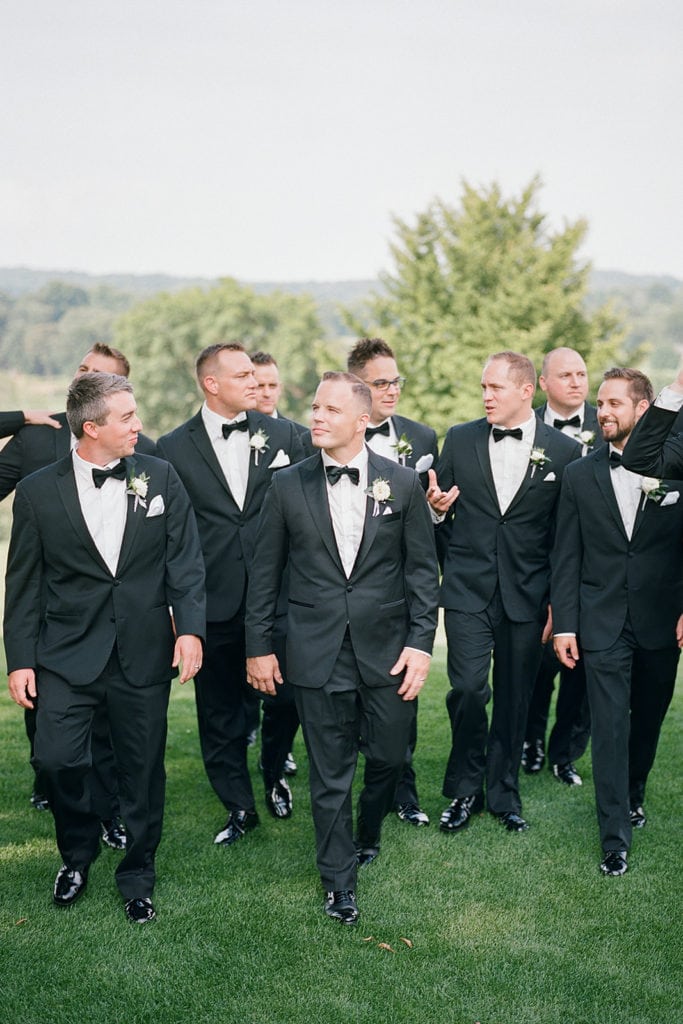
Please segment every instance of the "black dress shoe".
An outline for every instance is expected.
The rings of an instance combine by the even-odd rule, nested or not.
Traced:
[[[119,817],[111,819],[106,819],[101,821],[102,838],[103,843],[113,849],[122,851],[126,849],[127,845],[127,835],[124,824]]]
[[[140,924],[146,923],[155,919],[156,915],[151,899],[147,897],[127,900],[125,904],[125,912],[129,921]]]
[[[292,813],[293,800],[291,790],[286,780],[282,778],[275,783],[271,790],[265,792],[265,798],[266,805],[270,813],[276,818],[282,819],[289,818]]]
[[[533,741],[524,741],[521,761],[521,765],[526,774],[535,774],[540,772],[545,762],[545,754],[544,743],[542,739],[538,739]]]
[[[643,806],[639,806],[630,810],[629,815],[632,827],[635,828],[641,828],[645,827],[647,820]]]
[[[30,796],[30,803],[33,808],[38,811],[48,811],[50,810],[48,798],[39,793],[35,792]]]
[[[367,866],[375,861],[379,855],[380,851],[378,846],[361,846],[357,844],[356,847],[356,858],[358,866],[361,867]]]
[[[57,874],[53,891],[53,901],[57,906],[67,907],[73,904],[85,890],[87,882],[87,872],[82,872],[75,869],[69,869],[66,865],[62,865]]]
[[[627,855],[626,851],[607,851],[600,865],[600,869],[603,874],[607,876],[620,876],[626,873],[628,868],[627,863]]]
[[[421,810],[417,804],[413,803],[404,803],[397,806],[397,814],[400,820],[411,824],[417,827],[429,825],[429,819],[426,813]]]
[[[446,832],[454,832],[464,828],[468,825],[471,815],[481,809],[482,803],[481,797],[474,795],[454,799],[441,815],[440,820],[440,830]]]
[[[285,760],[283,770],[285,775],[289,776],[293,776],[297,774],[298,767],[294,758],[292,752],[289,752]]]
[[[494,815],[504,826],[509,832],[521,832],[529,829],[529,823],[519,815],[513,812],[505,812],[503,813]]]
[[[214,843],[227,846],[231,845],[244,836],[249,831],[256,827],[259,823],[258,815],[255,810],[234,810],[230,815],[223,830],[218,833],[214,839]]]
[[[582,779],[575,767],[571,762],[563,764],[552,764],[552,772],[555,778],[569,786],[582,786]]]
[[[358,908],[356,902],[354,890],[327,891],[324,907],[324,912],[330,917],[339,920],[342,924],[349,925],[355,924],[358,918],[359,914]]]

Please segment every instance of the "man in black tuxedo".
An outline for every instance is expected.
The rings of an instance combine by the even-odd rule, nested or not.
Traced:
[[[608,445],[568,469],[563,483],[553,562],[552,593],[554,644],[558,658],[570,670],[583,658],[591,712],[593,773],[603,858],[600,867],[605,876],[625,874],[633,827],[643,827],[647,820],[642,806],[647,778],[655,757],[661,725],[673,693],[683,631],[683,506],[676,485],[669,479],[651,482],[622,466],[621,453],[635,425],[653,400],[650,380],[637,369],[616,368],[606,372],[598,394],[598,419]]]
[[[37,425],[28,424],[16,430],[13,438],[0,452],[0,500],[6,498],[26,476],[65,457],[75,446],[76,440],[68,426],[66,414],[62,412]],[[93,729],[93,771],[91,780],[93,804],[102,821],[102,840],[108,846],[120,850],[125,848],[126,838],[125,828],[120,819],[115,763],[109,739],[106,710],[103,706],[97,713]],[[77,369],[74,380],[85,373],[98,372],[121,375],[127,378],[130,373],[130,363],[122,352],[104,343],[95,343],[82,359]],[[41,776],[37,773],[31,798],[31,805],[40,810],[49,809]],[[35,707],[25,710],[25,725],[32,757],[36,723]],[[143,434],[139,434],[135,450],[141,454],[157,454],[154,442]]]
[[[488,810],[510,831],[519,832],[529,827],[521,815],[518,775],[529,699],[542,654],[541,641],[550,631],[548,602],[550,578],[549,558],[562,473],[567,464],[581,455],[580,446],[555,429],[544,425],[531,411],[537,376],[530,360],[514,352],[502,352],[490,357],[483,369],[482,388],[486,417],[449,429],[436,472],[442,488],[459,488],[454,517],[439,528],[448,530],[442,589],[448,647],[448,671],[451,688],[447,701],[452,731],[452,745],[442,793],[453,801],[441,816],[441,830],[454,833],[467,825],[472,814],[482,807],[485,778]],[[426,494],[436,512],[443,512],[444,494],[434,480]],[[493,648],[493,710],[489,729],[485,708],[491,696],[488,679]]]
[[[300,460],[303,453],[296,429],[290,421],[271,418],[256,412],[256,385],[252,363],[241,343],[212,344],[201,352],[196,363],[197,379],[206,399],[198,414],[158,441],[159,452],[175,466],[189,494],[197,519],[207,576],[207,639],[203,668],[194,681],[202,756],[210,782],[229,814],[225,827],[216,834],[215,843],[231,846],[259,823],[247,762],[247,741],[251,727],[245,695],[244,607],[248,574],[252,568],[256,528],[264,496],[277,469]],[[291,814],[291,793],[279,776],[266,795],[267,808],[278,818]]]
[[[204,575],[195,520],[186,494],[173,468],[161,460],[134,454],[140,426],[131,384],[119,374],[87,373],[72,381],[67,400],[68,423],[78,441],[77,450],[18,484],[8,562],[4,632],[11,697],[23,707],[31,707],[40,694],[34,756],[46,780],[62,861],[52,896],[58,906],[70,906],[84,891],[90,867],[99,852],[99,822],[90,802],[91,732],[96,708],[105,705],[119,773],[121,805],[129,833],[126,853],[115,872],[129,920],[144,923],[156,916],[151,900],[155,879],[154,858],[161,834],[165,779],[163,763],[170,681],[180,664],[182,683],[201,665],[204,618]]]
[[[374,452],[419,472],[425,490],[427,483],[427,472],[436,462],[438,455],[438,445],[436,433],[432,428],[397,414],[398,403],[405,378],[400,376],[393,350],[382,338],[363,338],[356,343],[347,357],[347,369],[365,382],[371,390],[372,407],[365,437],[366,443]],[[395,796],[395,808],[399,819],[418,827],[429,825],[429,818],[420,806],[413,761],[417,740],[418,700],[412,703],[414,717],[404,767]]]
[[[545,761],[545,741],[554,680],[559,671],[560,676],[555,723],[550,735],[548,750],[549,767],[557,779],[569,786],[582,785],[582,780],[574,764],[586,750],[590,734],[590,717],[582,662],[572,673],[558,663],[552,644],[546,644],[530,703],[521,763],[526,774],[535,774],[541,770]],[[548,400],[536,410],[536,415],[547,425],[558,429],[582,445],[582,453],[586,454],[604,443],[598,424],[596,408],[586,401],[589,385],[587,368],[580,354],[569,347],[558,347],[545,355],[538,383]]]
[[[317,864],[326,894],[325,913],[352,925],[359,917],[355,896],[357,866],[371,863],[378,854],[382,821],[391,807],[413,719],[411,704],[427,677],[436,622],[438,574],[431,518],[417,474],[369,451],[363,441],[372,403],[369,388],[352,374],[326,372],[313,401],[312,438],[320,452],[275,477],[263,507],[248,595],[247,626],[248,679],[256,689],[272,694],[282,679],[271,639],[282,575],[289,564],[289,608],[287,634],[287,675],[293,687],[309,756],[311,795],[317,843]],[[365,754],[365,785],[360,797],[355,844],[352,825],[352,785],[359,749]]]
[[[673,382],[662,390],[655,401],[637,422],[624,449],[623,465],[630,470],[655,477],[663,475],[683,480],[683,368]]]

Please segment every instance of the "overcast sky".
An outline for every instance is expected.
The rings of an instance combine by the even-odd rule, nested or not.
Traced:
[[[683,90],[683,4],[678,0],[242,0],[23,0],[4,4],[0,13],[0,265],[108,272],[152,272],[259,280],[321,280],[372,277],[391,266],[392,213],[409,221],[436,196],[456,204],[463,179],[476,186],[498,181],[506,195],[516,195],[538,172],[544,183],[540,204],[554,226],[585,216],[591,228],[582,254],[600,268],[683,276],[683,148],[680,113]]]

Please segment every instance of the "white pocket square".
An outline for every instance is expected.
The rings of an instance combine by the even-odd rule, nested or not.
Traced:
[[[386,507],[385,507],[382,513],[382,515],[391,515],[392,513],[392,509],[388,506]]]
[[[151,501],[148,510],[146,514],[146,518],[154,517],[164,514],[165,507],[162,495],[156,495]]]
[[[662,507],[675,504],[678,502],[680,495],[680,491],[669,491],[664,497],[661,502]]]
[[[269,465],[269,469],[278,469],[286,466],[290,464],[290,459],[286,452],[282,449],[279,449]]]
[[[555,481],[556,477],[555,473],[551,471],[550,473],[545,476],[544,481],[547,482]]]
[[[417,473],[423,473],[428,471],[432,467],[433,461],[433,454],[426,454],[419,458],[416,463],[414,468]]]

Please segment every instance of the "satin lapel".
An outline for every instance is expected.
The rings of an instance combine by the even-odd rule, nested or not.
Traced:
[[[307,460],[306,464],[302,466],[301,471],[302,490],[312,518],[320,534],[322,541],[330,556],[343,574],[343,567],[335,539],[327,495],[327,489],[321,455],[314,460]]]
[[[145,508],[139,504],[135,510],[135,496],[127,493],[127,502],[126,521],[117,566],[117,575],[123,570],[132,550],[139,526],[146,513]],[[134,456],[125,460],[127,469],[126,476],[126,482],[136,475],[136,461]],[[151,487],[148,491],[151,495]]]
[[[57,480],[57,490],[64,506],[69,519],[74,529],[93,559],[100,565],[104,572],[111,576],[111,572],[103,559],[94,542],[85,522],[78,497],[77,489],[71,457],[63,459],[58,471]]]
[[[374,500],[368,495],[366,503],[366,509],[363,533],[352,572],[362,563],[373,543],[381,520],[381,514],[373,517]],[[370,487],[373,481],[379,477],[388,478],[391,484],[391,473],[387,474],[385,466],[380,466],[374,461],[372,449],[368,449],[368,486]],[[393,503],[391,506],[393,512]]]
[[[603,445],[594,456],[594,468],[595,479],[612,516],[625,539],[628,540],[612,483],[610,475],[612,471],[609,462],[609,445]],[[637,514],[636,523],[639,519]]]
[[[475,438],[474,448],[481,470],[484,482],[496,507],[499,507],[498,498],[492,473],[489,452],[489,442],[490,426],[485,420],[480,422],[477,435]]]
[[[245,495],[244,508],[248,507],[259,479],[265,472],[273,472],[266,469],[267,457],[275,454],[268,440],[269,448],[259,454],[257,465],[256,461],[255,452],[249,449],[249,456],[247,486]],[[250,439],[260,428],[268,438],[267,417],[247,411],[247,418]]]
[[[200,413],[193,418],[189,426],[189,435],[196,448],[236,508],[238,508],[210,441]]]

